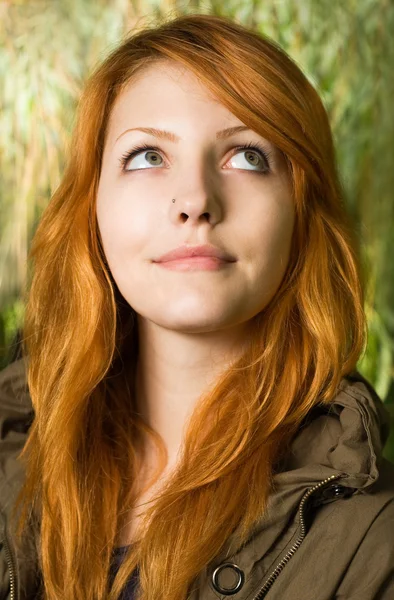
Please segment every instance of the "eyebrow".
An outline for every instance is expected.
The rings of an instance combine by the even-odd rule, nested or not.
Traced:
[[[173,133],[168,131],[150,127],[139,127],[128,129],[121,134],[116,138],[115,143],[119,140],[122,136],[131,131],[141,131],[161,139],[167,139],[171,141],[176,143],[180,141],[180,137]],[[241,131],[250,130],[250,128],[245,126],[236,126],[221,130],[216,133],[216,139],[225,139]]]

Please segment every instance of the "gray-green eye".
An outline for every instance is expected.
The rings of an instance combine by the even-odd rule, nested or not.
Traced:
[[[138,153],[128,159],[126,163],[129,166],[132,162],[134,167],[133,169],[128,168],[124,170],[136,170],[140,169],[149,168],[149,166],[153,166],[153,167],[162,165],[162,159],[158,152],[151,150],[146,151]],[[145,160],[149,162],[149,164],[144,163]]]

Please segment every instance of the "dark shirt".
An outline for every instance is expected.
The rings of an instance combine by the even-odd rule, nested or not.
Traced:
[[[119,600],[135,600],[135,591],[138,581],[138,564],[136,568],[131,575],[128,581],[126,586],[120,596]],[[115,548],[113,551],[113,558],[111,566],[110,575],[110,579],[111,585],[120,566],[124,556],[127,551],[129,547],[128,545],[121,547]]]

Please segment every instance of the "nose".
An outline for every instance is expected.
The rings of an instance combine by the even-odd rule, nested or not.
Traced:
[[[177,222],[196,224],[203,222],[207,222],[212,225],[216,224],[220,217],[220,207],[206,196],[195,196],[192,198],[176,198],[174,203],[174,198],[172,201],[175,205],[171,204],[173,218]]]

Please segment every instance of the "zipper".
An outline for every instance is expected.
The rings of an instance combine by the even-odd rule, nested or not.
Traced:
[[[16,572],[13,559],[12,554],[7,538],[6,533],[4,528],[4,543],[5,553],[7,561],[9,573],[10,583],[10,600],[16,600],[16,578],[15,576]]]
[[[301,527],[301,531],[300,535],[295,543],[281,560],[265,582],[263,586],[252,600],[262,600],[275,581],[280,573],[299,547],[304,539],[306,534],[306,530],[304,518],[304,509],[306,501],[314,492],[327,484],[327,483],[339,478],[344,477],[342,473],[337,475],[333,475],[317,484],[308,490],[304,495],[299,506],[298,512],[299,512]]]

